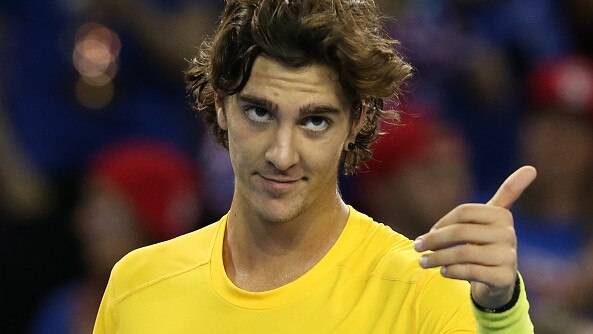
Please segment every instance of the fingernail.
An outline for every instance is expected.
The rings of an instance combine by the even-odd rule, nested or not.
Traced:
[[[423,251],[423,240],[419,238],[417,238],[414,242],[414,249],[417,251]]]
[[[424,255],[420,257],[419,262],[421,267],[425,268],[427,266],[428,260],[427,256],[425,255]]]
[[[445,276],[447,271],[446,267],[441,267],[440,271],[441,275]]]

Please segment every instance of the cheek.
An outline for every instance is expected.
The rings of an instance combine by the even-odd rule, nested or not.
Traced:
[[[248,168],[245,167],[251,164],[250,158],[252,158],[256,155],[250,151],[250,147],[246,143],[245,141],[237,140],[232,140],[229,136],[229,154],[231,162],[232,167],[235,175],[239,175],[241,171],[245,172]]]
[[[244,139],[247,135],[245,130],[243,126],[237,122],[233,116],[229,115],[227,132],[229,144],[229,150],[231,150],[231,147],[236,147],[241,144]]]
[[[265,137],[248,129],[244,126],[233,127],[229,133],[229,154],[233,171],[236,177],[240,178],[243,175],[249,175],[257,169],[260,168],[263,163],[267,142]]]
[[[338,139],[333,138],[320,142],[310,141],[312,142],[305,142],[305,149],[301,149],[301,160],[309,167],[320,171],[324,174],[329,174],[336,173],[342,154],[342,146],[343,142]]]

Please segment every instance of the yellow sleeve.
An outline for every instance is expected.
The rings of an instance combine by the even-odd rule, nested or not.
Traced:
[[[476,334],[476,321],[472,313],[471,299],[467,298],[469,291],[469,283],[465,281],[449,279],[442,276],[436,270],[432,270],[433,274],[419,282],[420,292],[417,297],[417,305],[414,329],[416,333],[463,334]]]
[[[114,295],[113,291],[112,278],[110,278],[105,291],[99,308],[94,327],[93,334],[109,334],[117,332],[116,327],[116,317],[114,303]]]
[[[523,281],[521,276],[519,274],[520,286],[519,298],[516,304],[509,310],[499,313],[491,313],[480,310],[474,306],[473,311],[475,317],[478,325],[478,333],[483,334],[530,334],[535,332],[528,312],[529,310],[529,304],[526,295]]]

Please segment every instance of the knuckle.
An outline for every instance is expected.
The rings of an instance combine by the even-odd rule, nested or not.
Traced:
[[[502,238],[506,241],[512,244],[516,244],[516,232],[513,226],[508,226],[510,227],[504,228],[502,234]]]
[[[459,239],[464,240],[464,241],[468,239],[469,235],[469,230],[468,226],[461,224],[453,227],[452,232],[456,238],[457,237]]]
[[[455,208],[455,216],[457,220],[462,222],[467,221],[470,216],[471,216],[472,212],[474,209],[475,205],[470,203],[465,203],[460,205]]]
[[[463,215],[467,215],[471,210],[472,209],[472,205],[468,203],[466,203],[459,205],[457,208],[458,213],[463,216]]]
[[[474,251],[473,247],[469,245],[464,245],[466,246],[460,246],[458,251],[459,257],[463,260],[467,261],[471,259],[472,259],[473,255],[474,255]]]
[[[469,280],[474,280],[478,279],[479,275],[479,271],[477,267],[472,265],[464,265],[465,268],[464,269],[465,273]]]
[[[515,249],[513,248],[511,248],[504,252],[502,258],[503,263],[513,263],[515,262],[517,258],[517,254]]]
[[[504,222],[508,223],[512,225],[513,221],[513,216],[510,210],[506,209],[501,209],[500,212],[500,220]]]

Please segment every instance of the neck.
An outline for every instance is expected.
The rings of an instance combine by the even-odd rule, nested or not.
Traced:
[[[297,216],[287,221],[279,222],[270,222],[251,212],[249,205],[241,205],[241,201],[234,201],[228,217],[223,250],[224,265],[229,277],[238,287],[251,291],[264,291],[279,287],[296,279],[312,268],[329,250],[335,243],[346,223],[349,212],[348,208],[336,192],[334,201],[323,201],[326,205],[317,205],[313,203]]]

